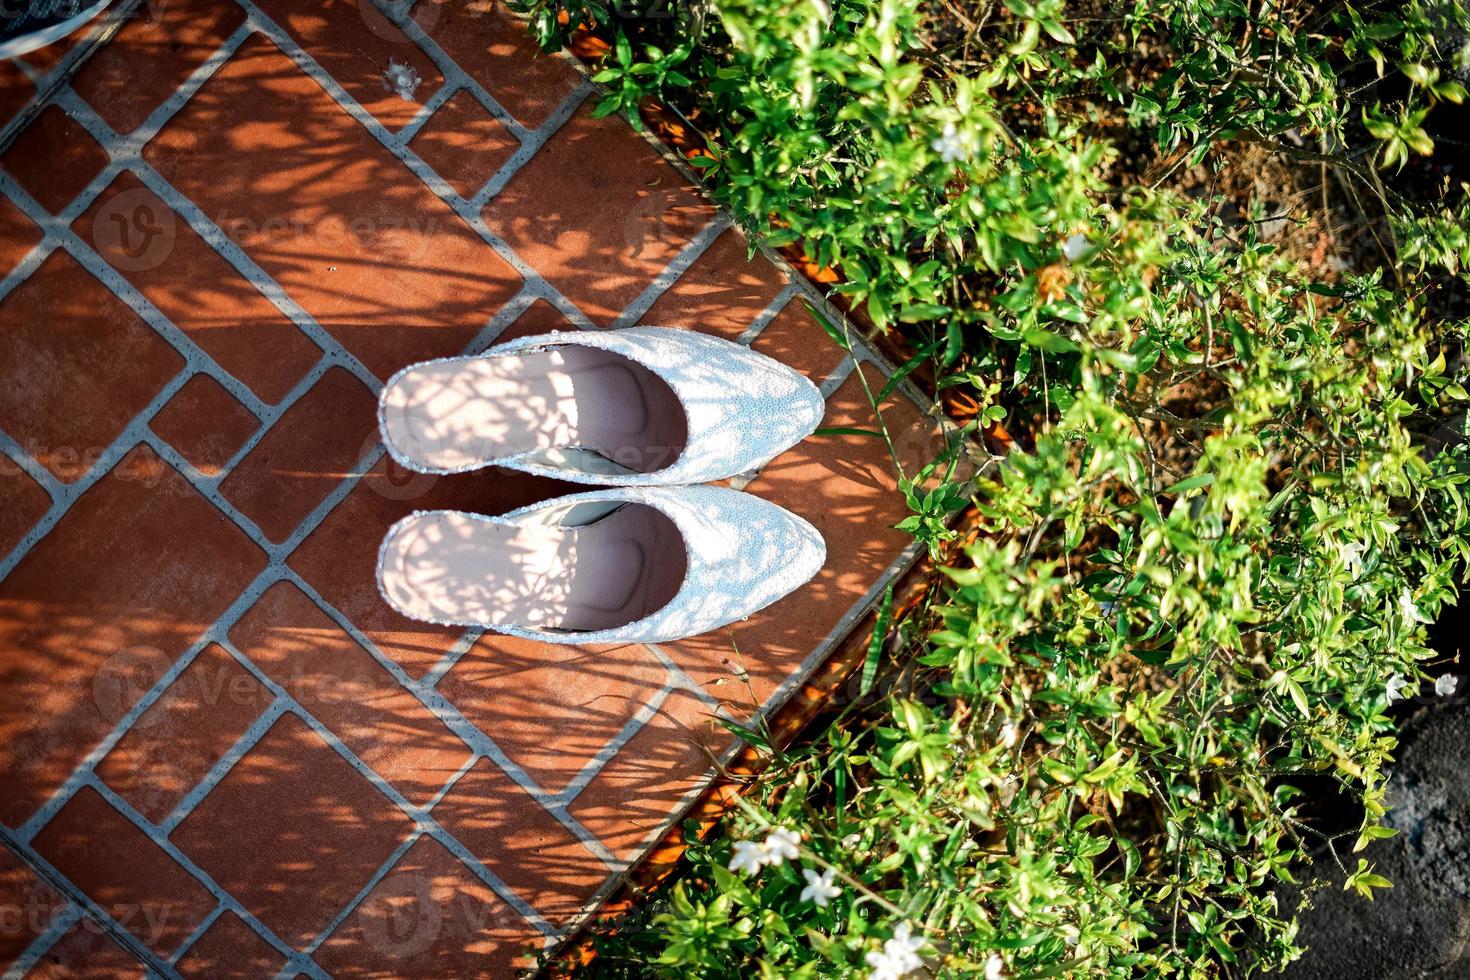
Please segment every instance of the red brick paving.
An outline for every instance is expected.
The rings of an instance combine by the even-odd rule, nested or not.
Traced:
[[[132,173],[121,173],[74,224],[73,229],[212,359],[267,403],[276,405],[321,358],[321,350]]]
[[[525,951],[539,945],[540,933],[508,905],[441,844],[430,838],[420,838],[322,947],[315,960],[335,977],[508,977],[512,970],[532,961]]]
[[[751,700],[733,665],[743,659],[757,700],[768,700],[892,567],[907,542],[886,527],[902,516],[883,444],[863,437],[813,438],[772,463],[750,488],[807,516],[828,536],[829,565],[810,586],[734,628],[657,649],[556,647],[410,622],[387,608],[374,587],[375,552],[388,525],[416,508],[498,512],[584,487],[495,470],[446,478],[407,473],[376,455],[373,377],[483,341],[493,316],[507,337],[634,320],[633,304],[717,215],[669,164],[619,120],[593,120],[569,62],[541,54],[498,4],[419,0],[412,15],[454,63],[443,65],[370,5],[341,0],[311,8],[264,0],[267,34],[248,37],[99,195],[76,201],[108,162],[106,127],[91,137],[65,110],[85,101],[116,132],[133,131],[244,22],[245,8],[226,0],[177,0],[143,9],[58,95],[0,159],[26,195],[0,196],[0,278],[40,242],[47,213],[82,211],[43,264],[0,288],[0,434],[49,474],[44,485],[0,458],[0,818],[26,863],[45,859],[150,949],[185,976],[269,976],[288,962],[267,931],[334,977],[505,976],[583,916],[709,780],[710,759],[733,741],[710,717],[712,701],[744,715]],[[844,360],[776,267],[727,230],[697,255],[640,319],[740,338],[786,301],[752,343],[823,382]],[[38,941],[41,926],[0,938],[0,957],[36,959],[32,977],[143,975],[132,954],[89,925]],[[526,139],[539,148],[478,215],[458,212]],[[180,353],[111,290],[125,280],[188,340]],[[855,378],[830,398],[828,425],[873,425]],[[889,414],[906,455],[928,448],[928,425],[903,400]],[[415,66],[424,79],[412,103],[384,90],[379,77],[389,58]],[[55,913],[63,905],[13,858],[0,865],[0,893],[41,891]],[[405,161],[418,156],[456,192],[442,201]],[[140,440],[168,444],[193,468],[186,479]],[[65,512],[37,542],[18,548],[54,504]],[[138,415],[170,384],[178,390],[149,420]],[[501,255],[468,218],[479,218],[514,254]],[[444,103],[426,120],[422,102],[446,87]],[[83,268],[94,254],[113,270],[100,279]],[[355,119],[338,95],[362,105],[370,119]],[[116,464],[84,484],[104,453]],[[480,86],[515,122],[480,101]],[[28,61],[55,64],[60,46]]]
[[[148,448],[135,449],[77,501],[54,528],[32,548],[0,584],[0,746],[0,780],[8,789],[0,798],[0,822],[16,828],[33,814],[158,678],[150,670],[170,664],[209,627],[265,565],[265,555]]]
[[[219,48],[229,35],[245,21],[245,12],[236,5],[213,0],[169,0],[163,3],[141,3],[114,40],[88,60],[71,83],[75,91],[118,133],[131,133]]]
[[[392,131],[401,128],[414,118],[421,102],[426,101],[440,88],[444,80],[432,61],[386,18],[363,6],[359,0],[328,0],[305,7],[295,0],[256,0],[260,10],[287,31],[298,44],[361,105]],[[390,62],[410,68],[420,78],[414,101],[405,100],[385,84],[382,74]]]
[[[776,298],[787,282],[779,270],[763,258],[749,259],[746,238],[732,228],[724,232],[710,246],[654,304],[641,319],[643,325],[689,327],[737,340]]]
[[[367,764],[413,802],[425,805],[470,758],[470,750],[426,707],[407,691],[367,652],[337,626],[297,586],[284,582],[274,585],[231,631],[231,639],[251,660],[334,733]]]
[[[147,973],[136,959],[97,925],[88,920],[81,920],[72,926],[25,975],[26,980],[143,980]]]
[[[8,457],[0,456],[0,551],[7,552],[16,546],[50,508],[51,499],[44,489],[15,462]]]
[[[368,884],[380,865],[413,828],[410,819],[293,714],[281,718],[172,833],[171,840],[266,926],[291,946],[304,946],[336,916],[346,899]]]
[[[683,182],[676,171],[642,140],[626,138],[622,121],[593,118],[586,107],[561,129],[486,208],[486,217],[516,251],[595,322],[606,326],[665,268],[683,246],[715,216],[714,210]]]
[[[258,429],[260,421],[220,384],[208,376],[203,374],[192,377],[150,421],[149,427],[182,455],[185,459],[205,476],[218,476],[226,464]]]
[[[58,213],[102,171],[109,161],[108,153],[57,105],[48,105],[21,133],[0,159],[0,164],[36,201],[53,214]]]
[[[0,196],[0,275],[8,274],[43,237],[40,228],[19,209],[4,198]]]
[[[845,355],[829,338],[820,324],[801,299],[797,298],[782,309],[751,345],[753,349],[782,361],[803,372],[815,383],[819,384],[841,364]],[[859,420],[864,428],[871,428],[870,410],[867,418]]]
[[[0,848],[0,909],[4,909],[0,924],[0,969],[7,968],[26,951],[33,941],[51,925],[53,919],[65,906],[64,900],[53,890],[44,884],[32,870],[10,851]]]
[[[216,903],[203,886],[172,858],[90,787],[84,787],[51,819],[32,843],[35,850],[137,939],[155,951],[167,955],[204,919]],[[100,839],[110,842],[106,849],[95,846]]]
[[[546,819],[546,813],[498,767],[484,759],[459,780],[433,811],[437,821],[549,922],[560,923],[579,913],[607,877],[607,867],[561,823]]]
[[[661,688],[667,672],[647,648],[636,645],[581,647],[558,647],[510,637],[491,635],[481,638],[438,684],[437,689],[482,731],[493,732],[498,746],[547,791],[561,791]]]
[[[64,251],[52,252],[37,272],[15,289],[0,308],[0,427],[64,483],[80,479],[93,461],[184,365],[184,359],[105,286]]]
[[[733,739],[712,720],[707,705],[684,691],[675,691],[664,701],[655,715],[599,773],[571,804],[571,813],[620,857],[632,858],[667,824],[667,816],[703,784],[712,754],[717,756]]]
[[[253,980],[276,975],[286,963],[285,957],[274,947],[261,938],[246,922],[233,912],[225,912],[215,921],[178,964],[179,974],[191,980]]]
[[[221,484],[222,495],[258,524],[270,541],[283,542],[334,487],[354,472],[363,453],[375,443],[376,401],[372,392],[347,370],[334,366],[289,408]]]
[[[410,147],[465,199],[473,197],[521,145],[481,103],[466,91],[461,90],[435,112],[410,143]]]
[[[143,815],[155,823],[161,821],[230,749],[274,698],[268,690],[218,644],[207,646],[136,722],[97,767],[99,777]]]
[[[537,128],[574,92],[579,80],[575,71],[564,59],[541,54],[520,23],[507,13],[503,3],[480,0],[425,0],[414,7],[414,18],[446,53],[524,127]]]
[[[0,126],[4,125],[17,115],[36,93],[35,85],[13,61],[2,61],[0,65]]]
[[[318,322],[382,380],[413,360],[459,353],[521,285],[519,276],[456,214],[270,42],[258,36],[251,38],[146,148],[144,158],[216,221]]]

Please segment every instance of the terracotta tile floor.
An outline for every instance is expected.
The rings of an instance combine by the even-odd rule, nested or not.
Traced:
[[[412,509],[449,507],[494,513],[575,488],[502,471],[435,479],[395,470],[376,441],[374,403],[381,381],[401,365],[547,329],[657,324],[707,330],[762,349],[808,373],[829,397],[829,425],[872,425],[856,370],[805,308],[808,287],[760,256],[656,149],[620,121],[591,118],[588,84],[568,60],[537,56],[516,23],[481,1],[397,4],[393,20],[366,0],[296,5],[280,0],[174,0],[113,8],[122,30],[92,54],[76,42],[0,69],[0,194],[0,838],[0,969],[7,976],[503,976],[577,925],[711,780],[709,757],[731,747],[710,716],[776,708],[913,556],[890,526],[903,515],[881,442],[858,436],[812,438],[771,463],[747,485],[813,521],[828,539],[829,565],[808,587],[732,629],[660,647],[560,648],[408,622],[382,604],[372,583],[375,552],[386,526]],[[923,415],[901,395],[887,415],[905,453],[927,444]],[[379,78],[390,59],[420,75],[412,102],[386,91]]]

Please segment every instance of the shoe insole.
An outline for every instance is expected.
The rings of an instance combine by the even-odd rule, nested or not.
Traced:
[[[657,611],[673,599],[684,579],[687,561],[682,535],[668,517],[650,506],[630,503],[583,527],[519,526],[494,523],[453,511],[429,512],[414,516],[385,543],[381,575],[383,589],[394,605],[406,615],[422,620],[581,631],[619,628]]]
[[[672,389],[648,369],[614,352],[569,345],[531,353],[425,363],[406,372],[384,393],[385,436],[401,455],[437,470],[467,469],[514,454],[568,448],[591,449],[634,472],[651,472],[672,464],[682,452],[688,435],[685,413]]]

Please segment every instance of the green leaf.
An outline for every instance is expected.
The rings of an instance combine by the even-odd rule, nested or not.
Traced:
[[[1025,343],[1044,351],[1056,353],[1076,352],[1079,348],[1075,342],[1065,337],[1039,328],[1029,328],[1022,332]]]
[[[833,325],[821,311],[810,302],[805,302],[808,310],[832,340],[845,351],[851,351],[851,344],[845,332]]]
[[[877,395],[875,401],[880,404],[886,400],[906,377],[930,358],[935,350],[935,346],[929,346],[915,354],[894,372]]]
[[[1178,495],[1212,485],[1215,480],[1215,473],[1204,472],[1194,474],[1179,481],[1167,488],[1163,493],[1171,495]]]
[[[889,628],[894,586],[890,583],[884,593],[868,648],[860,683],[860,696],[868,696],[876,677],[883,644]]]
[[[814,435],[821,436],[859,436],[883,439],[883,432],[864,428],[838,426],[840,427],[821,427],[815,430]]]

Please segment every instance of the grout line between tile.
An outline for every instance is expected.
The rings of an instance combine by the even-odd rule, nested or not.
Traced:
[[[456,90],[468,90],[493,117],[522,144],[537,142],[538,130],[547,130],[549,120],[536,129],[527,128],[506,109],[472,76],[463,70],[419,24],[413,17],[411,10],[404,9],[394,21],[407,37],[417,45],[443,75],[447,85],[453,84]],[[548,127],[554,130],[559,124]]]
[[[551,796],[560,807],[568,808],[592,780],[600,773],[601,769],[637,735],[658,712],[673,690],[677,689],[677,681],[669,677],[656,693],[627,720],[616,735],[603,746],[562,789]]]
[[[217,904],[214,908],[170,956],[168,960],[175,968],[194,946],[227,911],[222,904]]]
[[[551,113],[539,129],[532,132],[523,140],[521,145],[501,167],[468,201],[468,205],[480,214],[504,188],[521,168],[542,149],[549,140],[577,111],[591,92],[588,86],[579,86]]]
[[[445,83],[431,95],[429,99],[419,105],[414,117],[394,134],[395,141],[402,147],[407,147],[426,125],[432,116],[460,90],[458,86],[446,79]]]
[[[99,793],[110,806],[148,838],[215,897],[217,905],[235,913],[251,926],[260,936],[293,961],[293,965],[320,980],[331,979],[307,957],[303,957],[266,926],[166,837],[157,833],[156,829],[127,802],[91,772],[84,785]],[[168,974],[177,977],[177,972],[170,966]]]
[[[687,242],[669,263],[639,295],[613,321],[609,328],[616,329],[634,325],[654,304],[660,296],[684,274],[731,225],[728,216],[722,211],[716,211],[716,215]]]
[[[389,151],[437,196],[447,204],[530,285],[578,325],[590,323],[577,307],[515,253],[505,241],[491,230],[481,215],[473,210],[439,175],[411,150],[395,144],[391,133],[369,112],[353,99],[350,94],[283,30],[259,10],[253,0],[236,0],[248,13],[248,22],[268,38],[304,73],[315,81],[350,116],[363,125],[376,140]]]
[[[121,0],[104,11],[78,31],[72,47],[49,72],[39,72],[25,58],[17,58],[12,61],[36,88],[36,92],[0,129],[0,153],[2,153],[53,97],[56,89],[68,81],[96,51],[109,42],[122,28],[126,20],[144,0]]]
[[[57,918],[68,917],[66,923],[55,922],[52,927],[32,941],[22,958],[32,955],[32,965],[46,954],[60,937],[51,935],[51,930],[60,927],[62,935],[83,916],[107,931],[119,945],[136,959],[172,980],[181,980],[172,967],[146,947],[105,908],[81,891],[26,842],[19,841],[9,829],[0,824],[0,842],[17,854],[41,880],[68,900],[70,916],[65,911]]]
[[[74,903],[68,902],[63,909],[54,914],[46,928],[36,935],[32,942],[11,964],[0,976],[0,980],[22,980],[48,951],[64,936],[83,914]],[[24,861],[27,860],[17,852],[17,856]]]
[[[169,836],[193,811],[199,804],[228,774],[239,760],[253,748],[271,727],[292,707],[293,700],[276,694],[269,704],[210,769],[196,786],[187,793],[157,825],[162,836]],[[260,670],[231,645],[220,644],[233,659],[259,680]]]
[[[456,707],[427,682],[428,676],[415,681],[394,661],[381,652],[369,637],[293,571],[288,570],[289,580],[309,596],[334,622],[388,671],[401,686],[411,693],[477,755],[490,760],[584,844],[595,855],[611,868],[617,860],[601,841],[577,821],[544,789],[503,751],[491,736],[474,725]]]
[[[765,329],[800,293],[800,288],[789,281],[770,303],[745,330],[739,338],[739,342],[750,347]]]

